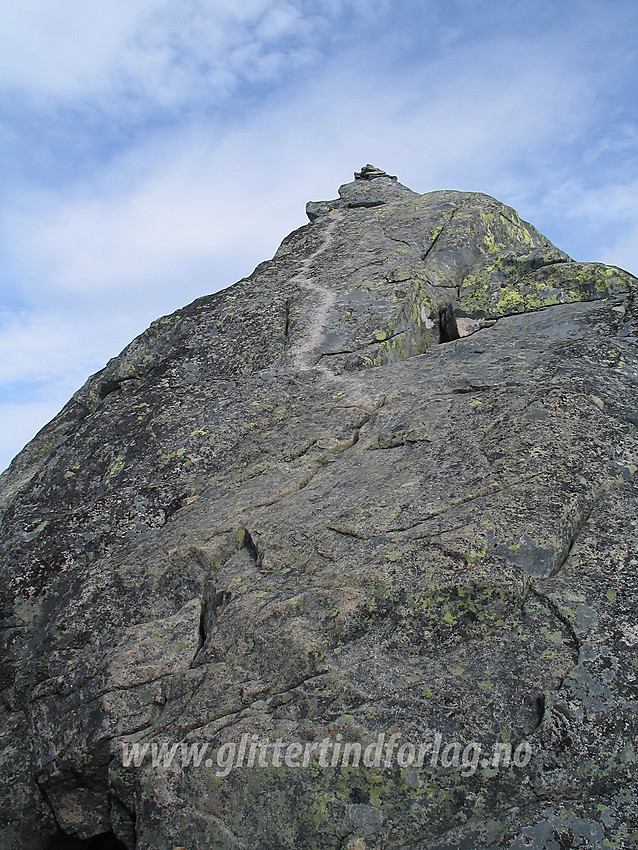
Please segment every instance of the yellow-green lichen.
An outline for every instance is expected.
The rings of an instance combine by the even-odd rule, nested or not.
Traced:
[[[107,484],[108,483],[124,469],[125,465],[125,461],[124,457],[120,456],[116,456],[111,463],[107,472],[105,480]]]

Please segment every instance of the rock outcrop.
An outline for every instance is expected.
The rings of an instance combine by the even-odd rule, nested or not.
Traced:
[[[99,847],[164,850],[211,848],[550,850],[638,846],[637,526],[638,374],[636,279],[616,267],[573,261],[509,208],[486,195],[455,191],[416,194],[371,165],[329,201],[307,204],[311,223],[291,234],[250,277],[157,321],[85,385],[0,477],[2,606],[0,849]],[[197,765],[159,759],[160,745],[194,745],[207,756]],[[257,759],[255,746],[279,740],[289,759]],[[224,771],[225,759],[242,741],[255,760]],[[495,745],[512,757],[492,760]],[[384,740],[383,759],[371,746]],[[348,760],[335,744],[350,744]]]

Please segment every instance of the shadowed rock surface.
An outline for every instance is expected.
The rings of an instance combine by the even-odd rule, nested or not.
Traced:
[[[308,203],[309,224],[294,232],[249,278],[157,321],[85,385],[0,476],[2,601],[0,849],[123,847],[129,850],[217,848],[547,850],[638,846],[637,761],[637,612],[638,323],[635,278],[615,267],[573,261],[512,210],[486,195],[447,190],[418,195],[369,165],[331,201]],[[475,763],[475,772],[440,763],[321,766],[317,750],[306,767],[240,767],[219,778],[216,765],[125,765],[123,744],[209,743],[208,757],[246,735],[289,743],[340,741],[371,745],[380,733],[401,735],[397,743],[480,743],[489,757],[498,741],[532,754],[527,766]]]

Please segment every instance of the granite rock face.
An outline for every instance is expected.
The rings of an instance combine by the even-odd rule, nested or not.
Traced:
[[[638,846],[637,524],[638,410],[638,313],[635,278],[615,267],[573,261],[509,208],[485,195],[452,191],[416,194],[373,166],[339,190],[339,199],[308,204],[309,224],[286,237],[275,256],[243,281],[158,320],[82,388],[0,477],[2,598],[0,849],[86,847],[168,850],[210,848],[550,850]],[[219,776],[234,745],[280,741],[290,763],[245,763]],[[199,766],[181,763],[182,746],[209,747]],[[396,742],[391,757],[374,758],[380,734]],[[151,758],[160,745],[177,746],[172,763]],[[493,762],[493,747],[510,743],[512,761]],[[324,741],[350,745],[348,760],[324,748]]]

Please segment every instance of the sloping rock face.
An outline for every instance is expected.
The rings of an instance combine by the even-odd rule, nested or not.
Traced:
[[[418,195],[370,165],[332,201],[308,204],[310,223],[285,239],[275,256],[243,281],[159,320],[89,381],[0,478],[3,625],[0,847],[4,850],[80,847],[177,848],[367,848],[552,850],[638,846],[637,528],[638,378],[636,279],[615,267],[573,262],[512,210],[485,195],[448,190]],[[180,744],[172,761],[160,758],[162,745]],[[191,743],[207,757],[187,763]],[[280,740],[280,761],[263,746]]]

